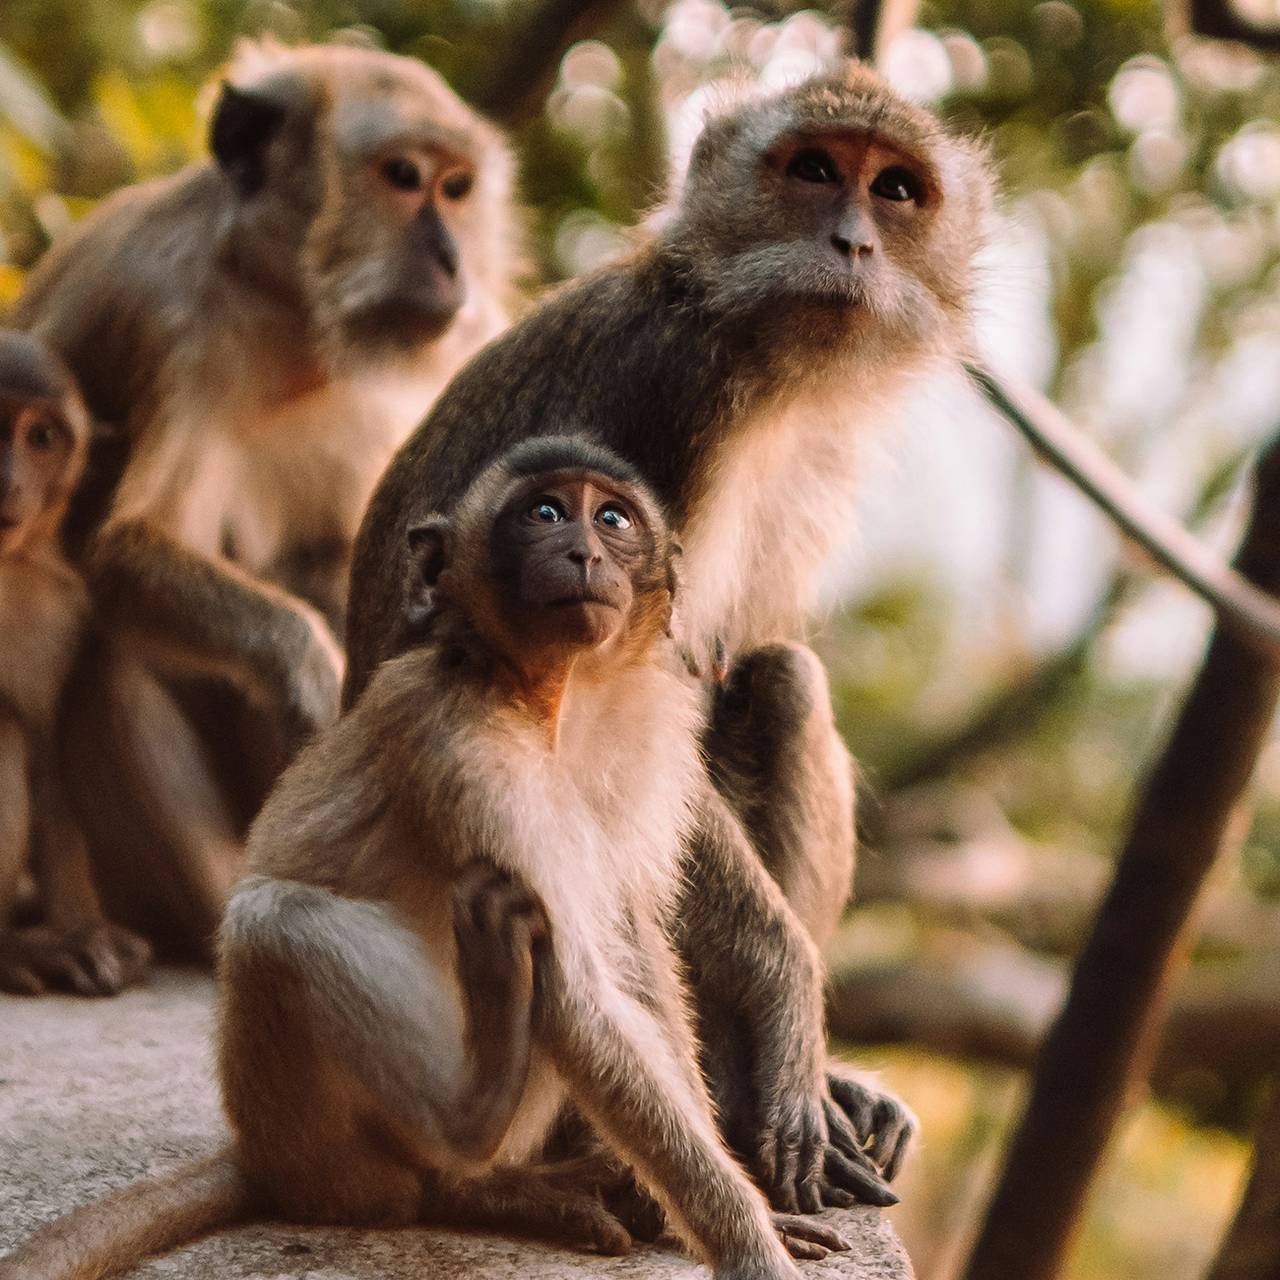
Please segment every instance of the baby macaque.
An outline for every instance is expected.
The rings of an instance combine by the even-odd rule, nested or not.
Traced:
[[[525,441],[481,473],[448,519],[434,518],[410,528],[404,651],[380,668],[356,708],[299,754],[250,831],[248,874],[233,893],[221,933],[220,1072],[234,1141],[225,1155],[55,1223],[0,1267],[0,1280],[96,1277],[212,1226],[263,1212],[306,1223],[476,1225],[552,1236],[609,1253],[626,1252],[631,1236],[600,1200],[534,1163],[564,1102],[571,1100],[660,1202],[669,1223],[723,1280],[796,1280],[787,1246],[807,1257],[846,1245],[828,1226],[772,1213],[720,1139],[701,1074],[670,934],[685,838],[709,786],[699,760],[702,697],[670,638],[675,554],[664,517],[632,468],[603,447],[568,437]]]
[[[89,419],[68,373],[50,352],[26,334],[0,330],[0,991],[34,995],[57,987],[88,995],[111,995],[142,975],[150,955],[144,941],[105,920],[94,884],[87,846],[66,805],[55,729],[59,702],[71,663],[84,635],[89,613],[87,589],[63,556],[59,540],[60,524],[70,496],[83,469],[90,436]],[[36,884],[35,903],[19,903],[28,871]],[[32,921],[19,925],[20,916],[29,914]]]

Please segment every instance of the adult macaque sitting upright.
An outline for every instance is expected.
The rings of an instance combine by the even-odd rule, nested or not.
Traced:
[[[723,804],[710,797],[690,844],[686,893],[674,927],[689,972],[704,1048],[703,1065],[727,1136],[780,1210],[811,1210],[854,1194],[882,1204],[894,1198],[869,1168],[894,1176],[911,1124],[902,1106],[825,1067],[822,1009],[810,977],[848,897],[853,869],[853,788],[849,755],[835,728],[822,665],[800,643],[824,562],[854,523],[863,441],[880,426],[886,401],[920,371],[967,349],[972,259],[981,245],[993,181],[982,149],[948,133],[933,116],[901,100],[868,68],[854,65],[712,115],[698,140],[671,220],[649,244],[556,295],[485,349],[460,373],[381,480],[358,539],[352,579],[346,700],[354,704],[380,663],[397,652],[407,530],[431,511],[448,511],[491,457],[552,422],[606,444],[631,462],[665,505],[684,550],[679,636],[707,670],[731,661],[727,680],[715,689],[706,752]],[[722,833],[739,820],[752,837],[749,856]]]
[[[432,71],[412,60],[366,49],[250,43],[237,52],[211,121],[212,160],[115,195],[53,249],[34,272],[15,319],[50,344],[78,378],[91,413],[122,430],[128,458],[105,492],[88,492],[73,518],[91,529],[87,576],[104,625],[119,643],[79,672],[67,737],[77,753],[82,815],[105,867],[104,890],[128,920],[177,951],[206,951],[239,860],[241,830],[285,756],[335,714],[343,658],[334,633],[343,609],[351,542],[371,489],[398,444],[458,366],[503,326],[516,254],[509,153],[497,132],[468,109]],[[190,691],[189,682],[210,680],[237,693]]]

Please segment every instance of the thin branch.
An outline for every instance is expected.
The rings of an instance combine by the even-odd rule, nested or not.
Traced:
[[[1220,622],[1258,646],[1280,656],[1280,604],[1228,566],[1187,531],[1178,521],[1156,507],[1118,466],[1045,397],[1028,387],[1014,387],[977,366],[966,366],[971,379],[996,410],[1027,437],[1034,449],[1107,515],[1109,519],[1149,555],[1216,610]]]

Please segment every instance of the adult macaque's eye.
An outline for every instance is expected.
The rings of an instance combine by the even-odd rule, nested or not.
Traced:
[[[597,520],[602,524],[612,529],[625,530],[631,527],[631,520],[627,513],[618,505],[606,505],[597,514]]]
[[[826,151],[819,148],[805,148],[795,154],[788,165],[786,172],[788,176],[812,183],[835,183],[839,181],[839,172],[833,159]]]
[[[441,184],[441,189],[444,195],[451,200],[461,200],[471,192],[474,184],[474,176],[468,172],[462,171],[451,174],[445,178]]]
[[[529,514],[530,518],[538,522],[550,524],[562,522],[566,517],[565,510],[561,504],[552,499],[544,498],[537,501],[530,509]]]
[[[890,166],[881,171],[873,180],[870,186],[872,194],[891,201],[900,202],[912,201],[918,204],[923,194],[922,185],[916,174],[903,166]]]
[[[405,191],[414,191],[420,188],[422,179],[419,167],[413,161],[403,158],[394,158],[385,162],[382,168],[383,175],[392,186]]]

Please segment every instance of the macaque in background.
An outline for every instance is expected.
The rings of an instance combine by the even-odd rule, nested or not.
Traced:
[[[211,160],[114,195],[53,247],[32,274],[14,320],[52,346],[78,380],[91,415],[122,433],[126,461],[111,483],[88,486],[74,514],[87,531],[86,576],[109,643],[89,655],[76,674],[67,738],[80,761],[73,799],[108,872],[102,886],[123,916],[177,953],[206,954],[241,856],[243,829],[285,758],[336,714],[343,661],[339,641],[352,540],[370,491],[395,449],[460,364],[504,326],[519,254],[509,152],[497,131],[470,111],[431,70],[411,59],[345,46],[287,48],[270,42],[243,44],[231,64],[210,124]]]
[[[57,740],[57,714],[67,675],[89,626],[89,600],[83,582],[64,557],[60,542],[60,524],[85,462],[91,431],[88,416],[68,372],[48,350],[24,333],[0,329],[0,991],[34,995],[56,987],[85,995],[111,995],[142,976],[151,953],[144,940],[105,919],[94,883],[88,849],[67,804]],[[35,885],[34,902],[20,903],[22,883],[29,874]]]

